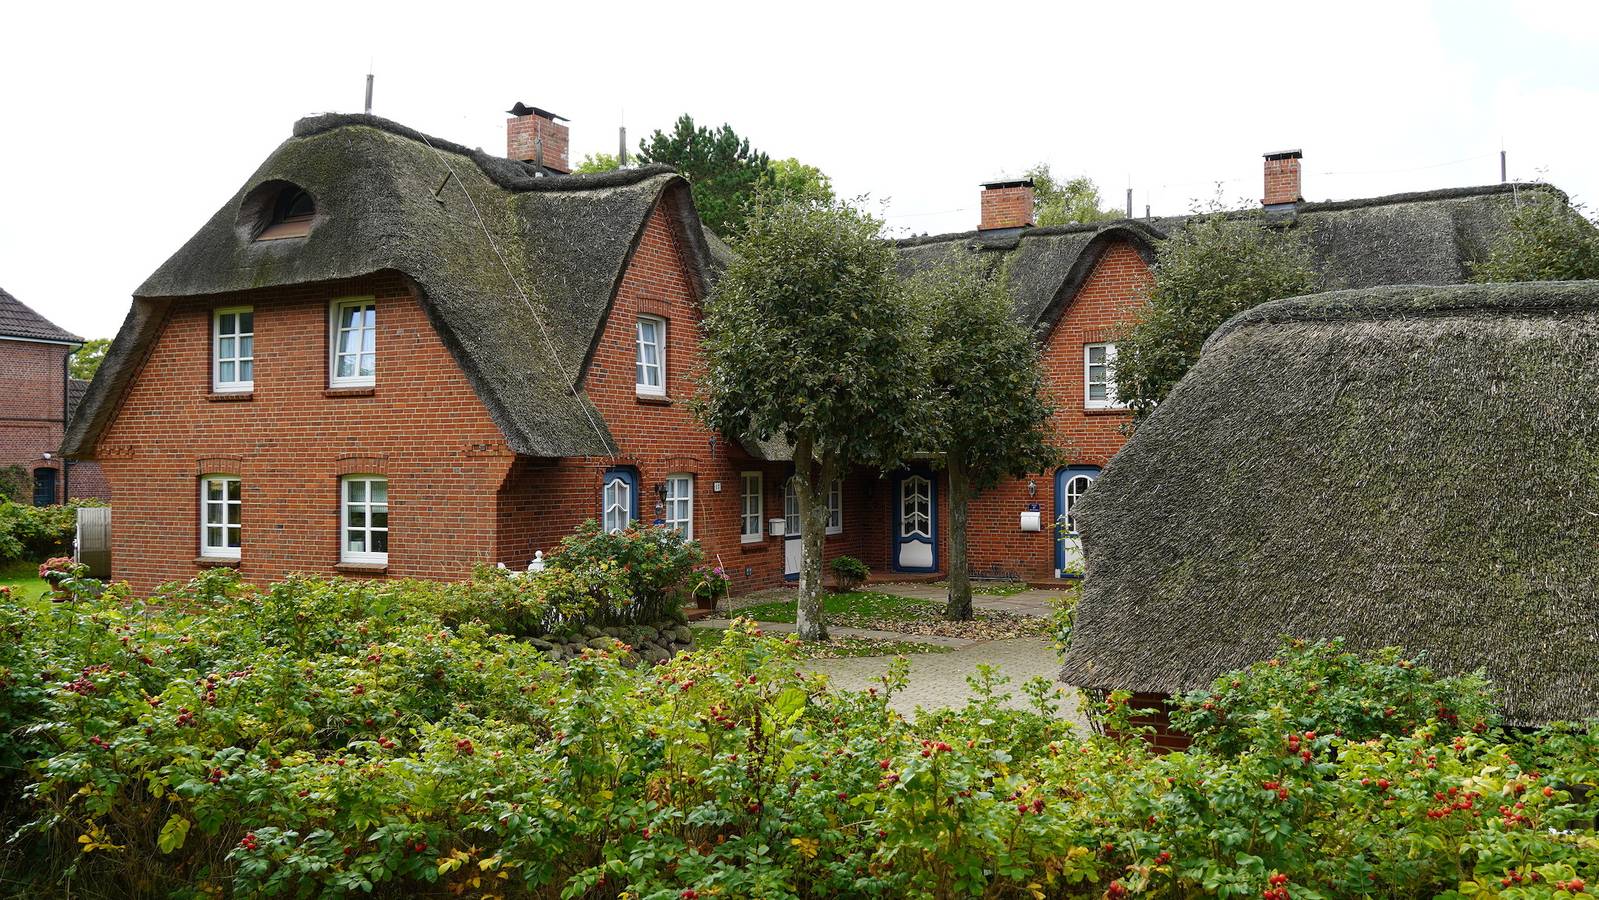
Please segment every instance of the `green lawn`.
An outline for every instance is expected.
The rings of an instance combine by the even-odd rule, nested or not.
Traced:
[[[805,643],[801,645],[799,655],[801,659],[815,659],[903,655],[947,652],[950,648],[941,645],[922,643],[909,640],[878,640],[863,638],[846,638],[836,637],[825,643]],[[719,646],[726,633],[724,628],[694,627],[695,649],[706,650]]]
[[[823,598],[824,616],[827,621],[844,624],[844,619],[867,619],[875,621],[907,622],[924,620],[941,613],[941,606],[924,601],[871,591],[854,591],[841,594],[828,594]],[[796,603],[792,600],[743,607],[733,614],[770,622],[794,622],[796,618]]]
[[[39,562],[17,561],[0,565],[0,586],[6,586],[11,588],[16,599],[26,601],[35,600],[50,589],[42,579],[37,577]]]

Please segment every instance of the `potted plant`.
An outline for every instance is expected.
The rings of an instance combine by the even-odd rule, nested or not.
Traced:
[[[853,591],[866,581],[870,574],[869,568],[859,559],[847,555],[836,557],[831,561],[830,566],[836,579],[839,591],[844,592]]]
[[[730,588],[730,580],[722,566],[699,566],[694,569],[694,584],[691,592],[695,599],[697,608],[714,611],[718,600],[726,595]]]

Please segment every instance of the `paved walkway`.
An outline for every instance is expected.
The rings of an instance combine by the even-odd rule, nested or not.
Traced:
[[[1050,615],[1049,600],[1060,595],[1059,591],[1036,589],[1029,589],[1012,595],[998,596],[973,593],[974,608],[994,610],[1041,617]],[[893,595],[930,601],[942,604],[947,600],[948,587],[938,584],[898,583],[874,583],[867,585],[865,589]]]
[[[862,638],[878,640],[908,642],[954,648],[965,648],[981,642],[966,638],[924,635],[860,628],[828,625],[828,634],[834,638]],[[795,623],[762,621],[760,625],[761,630],[768,633],[789,634],[798,631]],[[725,628],[730,620],[724,619],[705,619],[699,625]]]
[[[1012,680],[1002,689],[1014,695],[1005,705],[1014,708],[1027,708],[1029,700],[1021,691],[1021,685],[1034,676],[1041,676],[1055,686],[1060,713],[1082,729],[1088,726],[1078,707],[1076,691],[1057,682],[1060,664],[1050,639],[1042,637],[1026,637],[1017,639],[983,642],[942,653],[910,655],[911,671],[907,688],[894,696],[890,706],[909,716],[918,706],[931,708],[964,705],[972,693],[966,677],[975,675],[979,664],[993,665]],[[879,678],[892,661],[892,657],[859,657],[853,658],[814,660],[805,665],[809,671],[827,673],[832,685],[840,689],[859,690],[880,686]]]

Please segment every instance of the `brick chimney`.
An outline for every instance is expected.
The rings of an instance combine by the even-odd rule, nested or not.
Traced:
[[[1031,179],[987,183],[982,185],[980,230],[1015,228],[1031,226],[1033,222],[1034,185]]]
[[[518,102],[508,111],[512,116],[507,123],[507,156],[512,159],[536,163],[553,172],[567,175],[571,171],[568,158],[569,130],[563,123],[566,119],[548,111]]]
[[[1264,196],[1262,202],[1267,209],[1299,203],[1303,200],[1301,189],[1301,168],[1302,150],[1296,149],[1264,154]]]

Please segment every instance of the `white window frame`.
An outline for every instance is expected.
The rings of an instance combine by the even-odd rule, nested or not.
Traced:
[[[796,476],[791,476],[784,484],[784,505],[785,537],[798,537],[802,531],[803,524],[797,497]]]
[[[836,478],[830,483],[827,496],[828,510],[828,516],[825,534],[831,535],[842,534],[843,528],[842,477]]]
[[[694,475],[687,473],[672,473],[665,478],[666,491],[664,502],[663,520],[666,527],[680,530],[686,539],[693,539],[693,523]]]
[[[633,497],[632,499],[633,481],[622,474],[612,473],[605,480],[602,490],[602,528],[607,533],[617,533],[626,529],[632,520]],[[613,525],[613,512],[619,510],[621,517],[621,525]],[[613,488],[616,499],[613,503]]]
[[[1116,344],[1111,342],[1084,344],[1083,357],[1084,391],[1084,404],[1086,409],[1123,409],[1126,405],[1117,399],[1114,371],[1117,354]],[[1093,381],[1091,377],[1092,365],[1091,361],[1092,351],[1102,347],[1105,352],[1105,370],[1104,381]],[[1090,395],[1094,384],[1103,384],[1105,388],[1105,397],[1097,400]]]
[[[249,392],[253,390],[253,365],[254,361],[253,346],[253,308],[248,306],[221,308],[214,310],[212,318],[212,341],[211,346],[212,368],[212,391],[218,393]],[[222,378],[222,366],[224,362],[233,362],[236,377],[242,365],[248,361],[251,368],[251,378],[226,381]],[[235,332],[226,336],[221,333],[222,318],[226,315],[234,316]],[[234,340],[234,351],[232,356],[223,356],[222,343],[225,337]],[[251,331],[243,331],[239,324],[239,317],[244,313],[252,316]],[[251,341],[251,352],[247,355],[241,354],[239,344],[246,336]]]
[[[635,325],[635,385],[637,394],[645,396],[666,396],[667,371],[666,361],[668,323],[664,317],[650,315],[640,315]],[[648,381],[648,373],[652,366],[644,362],[644,351],[647,346],[652,346],[655,351],[656,361],[653,365],[657,383],[651,385]],[[656,335],[654,344],[647,344],[643,332],[643,326],[646,322],[655,325]]]
[[[199,478],[199,524],[200,556],[209,559],[240,559],[242,542],[242,528],[240,514],[242,510],[242,483],[239,475],[209,474]],[[213,527],[222,528],[222,544],[218,546],[210,543],[208,532]],[[223,488],[223,499],[219,501],[209,498],[209,488],[214,484],[221,484]],[[210,513],[213,506],[221,506],[222,520],[220,524],[210,522]],[[236,529],[239,533],[239,546],[228,546],[228,531]],[[229,497],[229,484],[232,488],[233,498]]]
[[[1063,505],[1065,509],[1065,530],[1068,535],[1075,538],[1079,535],[1076,519],[1076,508],[1093,484],[1095,477],[1084,472],[1070,475],[1064,484],[1065,496]]]
[[[933,487],[930,479],[920,475],[912,475],[902,480],[899,499],[900,533],[901,538],[915,538],[931,539],[935,511],[933,507]],[[908,513],[906,503],[907,499],[913,500]]]
[[[349,550],[351,530],[350,515],[352,508],[358,508],[365,513],[365,525],[358,529],[364,536],[363,546],[371,548],[373,534],[381,531],[385,536],[385,547],[392,527],[387,523],[391,499],[388,493],[388,478],[384,475],[366,473],[345,475],[339,480],[340,506],[339,539],[340,543],[340,561],[346,563],[387,565],[389,551]],[[350,485],[357,482],[364,483],[363,500],[355,503],[350,500]],[[372,502],[372,485],[379,482],[383,482],[385,497],[382,505]],[[380,505],[385,516],[385,525],[379,528],[372,525],[373,507]]]
[[[358,387],[370,387],[375,385],[376,371],[376,358],[378,354],[376,334],[377,330],[376,304],[374,296],[340,298],[330,303],[329,320],[329,386],[335,388]],[[370,353],[373,358],[371,375],[338,376],[338,369],[341,356],[354,356],[356,360],[355,372],[359,373],[360,357],[367,354],[364,346],[353,354],[341,352],[343,334],[345,330],[341,328],[341,312],[349,307],[365,308],[372,307],[373,323],[371,328],[372,346]],[[354,331],[364,337],[368,330],[363,324]]]
[[[763,473],[756,471],[750,472],[741,472],[740,516],[741,526],[740,539],[741,543],[756,543],[764,540],[764,482]]]

